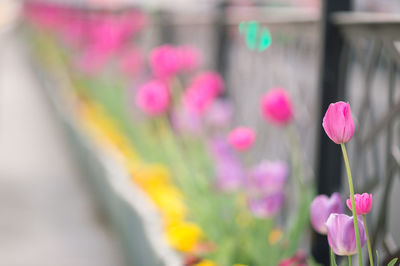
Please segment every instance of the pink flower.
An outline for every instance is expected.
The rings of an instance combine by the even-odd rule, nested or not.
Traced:
[[[199,89],[195,87],[189,87],[185,92],[183,97],[183,101],[186,108],[192,112],[196,114],[203,114],[208,108],[211,104],[215,98],[211,95],[207,94],[207,92],[203,90]]]
[[[99,53],[112,54],[119,50],[130,36],[123,25],[119,23],[117,19],[111,16],[98,16],[93,23],[91,28],[90,26],[90,31],[88,32],[89,42],[88,41],[89,49],[95,50]]]
[[[77,69],[87,75],[92,75],[97,73],[103,69],[106,65],[110,57],[110,55],[106,53],[102,53],[94,49],[85,49],[82,54],[78,55],[75,62]]]
[[[129,76],[134,75],[139,73],[142,67],[143,62],[143,58],[141,53],[137,48],[131,47],[130,49],[122,53],[119,59],[118,66],[121,71],[122,72]]]
[[[341,102],[331,103],[323,119],[322,125],[325,131],[329,138],[337,144],[345,143],[351,140],[353,136],[355,128],[351,112],[349,103]]]
[[[373,201],[372,194],[364,193],[362,194],[355,194],[354,196],[355,200],[356,210],[357,215],[363,215],[368,214],[371,210]],[[349,209],[352,210],[351,198],[350,200],[350,198],[346,200],[346,203]]]
[[[222,78],[218,73],[211,71],[206,71],[199,74],[192,79],[190,87],[194,87],[213,97],[215,97],[224,91],[224,82]]]
[[[188,109],[195,113],[199,113],[203,114],[213,102],[216,97],[223,91],[224,87],[224,83],[221,77],[217,73],[213,72],[203,72],[195,77],[191,82],[189,88],[185,92],[184,99],[184,103]]]
[[[306,266],[307,264],[307,257],[305,252],[303,251],[297,251],[294,256],[290,258],[286,259],[283,260],[279,262],[278,266]]]
[[[334,253],[341,256],[346,256],[353,255],[357,253],[356,240],[353,217],[342,214],[333,213],[329,217],[326,223],[328,242]],[[361,248],[366,242],[366,236],[363,223],[359,218],[358,220],[358,224],[360,236]]]
[[[255,140],[255,133],[252,129],[244,127],[239,127],[231,131],[231,132],[228,137],[228,140],[231,145],[237,150],[242,151],[246,150],[252,146]]]
[[[159,78],[163,79],[167,79],[173,76],[179,72],[181,68],[181,58],[178,50],[174,47],[170,45],[162,45],[152,50],[150,54],[150,64],[154,75]]]
[[[138,90],[136,96],[136,104],[142,111],[151,116],[158,115],[164,113],[168,109],[170,100],[168,87],[162,82],[155,80],[156,81],[151,81],[141,86]]]
[[[315,231],[321,234],[326,234],[327,232],[326,226],[326,222],[330,214],[335,213],[343,213],[344,209],[341,197],[339,193],[334,193],[329,197],[325,195],[320,195],[315,198],[311,204],[310,211],[310,217],[311,223]]]
[[[200,66],[201,60],[202,62],[201,56],[197,48],[190,46],[181,46],[177,48],[179,53],[180,59],[180,67],[182,71],[191,71],[195,69]]]
[[[261,111],[263,116],[268,120],[276,125],[283,126],[287,124],[292,120],[293,116],[292,106],[290,98],[286,91],[283,89],[278,88],[274,88],[269,91],[262,97],[261,102]]]

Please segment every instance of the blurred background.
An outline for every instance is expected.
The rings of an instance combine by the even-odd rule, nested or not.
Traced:
[[[380,247],[388,253],[397,253],[400,242],[400,210],[396,205],[398,200],[400,152],[399,98],[400,92],[397,83],[399,58],[397,37],[400,41],[400,2],[396,0],[354,0],[351,8],[343,8],[348,1],[328,1],[312,0],[135,0],[43,0],[39,2],[76,8],[85,12],[106,12],[115,13],[138,9],[148,19],[144,33],[140,38],[140,48],[146,51],[162,43],[195,45],[204,53],[204,66],[219,71],[226,80],[226,96],[232,100],[236,110],[235,124],[244,124],[256,128],[258,135],[263,136],[259,148],[252,151],[254,158],[285,156],[288,144],[283,145],[281,131],[265,127],[251,107],[268,88],[277,86],[287,88],[291,93],[296,109],[296,126],[301,133],[302,147],[309,176],[316,179],[318,193],[328,193],[345,188],[345,182],[341,182],[340,157],[321,153],[321,147],[328,145],[320,134],[321,111],[326,109],[326,101],[341,98],[351,102],[360,132],[359,140],[351,144],[350,151],[358,186],[377,193],[376,207],[384,202],[387,207],[374,209],[374,230],[380,232]],[[32,51],[33,41],[23,28],[29,23],[24,6],[40,1],[1,0],[0,5],[0,252],[0,265],[9,266],[44,265],[105,266],[131,265],[123,254],[123,246],[84,180],[87,173],[81,168],[43,89],[43,81],[32,63]],[[264,51],[253,50],[246,41],[246,34],[238,30],[239,24],[246,21],[256,21],[270,31],[273,41]],[[328,168],[325,162],[333,162]]]

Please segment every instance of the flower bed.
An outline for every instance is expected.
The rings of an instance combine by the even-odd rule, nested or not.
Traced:
[[[226,82],[214,70],[202,70],[202,53],[194,46],[165,44],[152,47],[145,53],[143,36],[147,25],[151,25],[151,17],[135,8],[111,14],[35,3],[25,5],[30,24],[28,33],[35,41],[35,53],[60,88],[48,87],[47,91],[76,146],[79,155],[92,175],[91,182],[124,240],[132,264],[148,265],[314,265],[306,244],[311,206],[311,223],[315,230],[327,236],[333,253],[350,256],[358,252],[361,261],[361,246],[368,241],[365,220],[358,222],[357,214],[366,214],[372,203],[372,195],[354,195],[345,144],[353,137],[354,127],[349,104],[341,101],[330,106],[322,124],[330,138],[342,147],[349,178],[350,196],[348,207],[357,206],[352,209],[353,217],[344,215],[343,202],[339,194],[317,197],[311,202],[314,192],[312,180],[305,174],[302,155],[303,148],[295,125],[296,109],[288,92],[280,87],[267,90],[258,103],[254,103],[252,111],[266,126],[280,130],[289,143],[286,155],[255,162],[249,151],[263,138],[246,124],[234,125],[234,108],[224,95]],[[332,265],[335,258],[332,252]]]

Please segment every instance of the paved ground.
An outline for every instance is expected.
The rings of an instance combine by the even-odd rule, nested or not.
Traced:
[[[13,35],[0,37],[0,266],[119,266],[123,264],[117,240],[95,212],[93,201],[86,190],[82,181],[82,175],[74,164],[72,157],[69,153],[57,123],[20,51],[20,43]]]

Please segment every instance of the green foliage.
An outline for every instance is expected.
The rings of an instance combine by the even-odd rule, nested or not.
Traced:
[[[387,265],[388,266],[394,266],[396,263],[398,259],[399,258],[395,258],[391,260]]]

